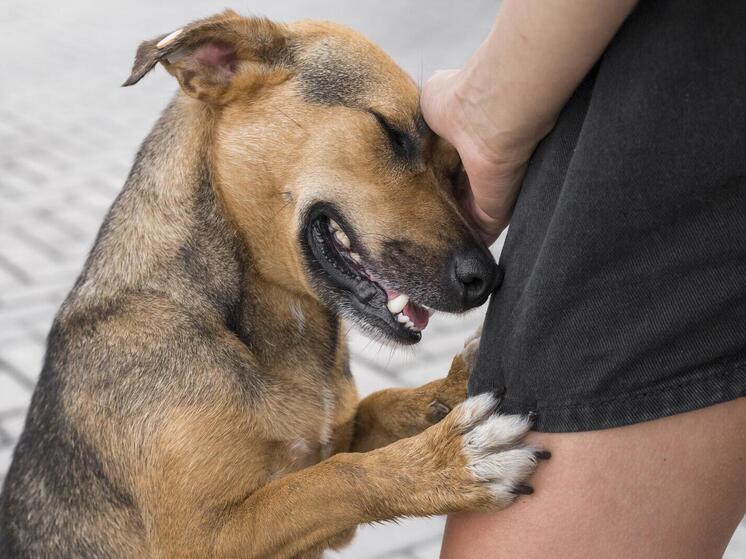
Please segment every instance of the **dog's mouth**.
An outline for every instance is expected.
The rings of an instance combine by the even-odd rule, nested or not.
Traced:
[[[351,228],[342,226],[343,220],[334,212],[334,218],[329,208],[321,207],[311,211],[305,229],[306,255],[315,279],[322,281],[321,291],[331,295],[328,302],[336,306],[338,310],[366,328],[371,327],[397,342],[409,344],[417,343],[428,323],[432,311],[425,306],[414,301],[408,296],[386,285],[386,281],[378,276],[365,262],[361,253],[364,249],[353,235]]]

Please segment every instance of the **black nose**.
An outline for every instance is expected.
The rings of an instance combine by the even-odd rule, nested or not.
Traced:
[[[463,311],[483,304],[491,293],[497,288],[502,280],[502,271],[497,265],[489,252],[485,249],[477,246],[457,250],[452,256],[450,264],[450,278],[452,286],[460,300]]]

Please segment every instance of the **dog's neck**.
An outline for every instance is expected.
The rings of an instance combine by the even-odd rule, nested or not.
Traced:
[[[309,338],[326,346],[334,355],[339,344],[339,319],[314,298],[285,287],[264,274],[246,239],[250,232],[238,230],[213,184],[210,162],[212,115],[202,104],[178,94],[161,117],[141,147],[123,190],[110,211],[74,292],[79,301],[118,297],[123,290],[160,292],[191,309],[220,316],[261,360],[273,360],[276,353]]]

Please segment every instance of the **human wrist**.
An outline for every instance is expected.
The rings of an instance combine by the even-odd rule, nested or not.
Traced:
[[[508,79],[500,76],[500,69],[486,66],[480,62],[480,55],[478,51],[471,61],[462,69],[454,80],[454,84],[451,104],[453,113],[459,120],[457,127],[474,144],[473,148],[484,158],[523,163],[528,159],[541,139],[553,128],[557,116],[550,112],[537,110],[525,96],[519,94],[519,88]]]

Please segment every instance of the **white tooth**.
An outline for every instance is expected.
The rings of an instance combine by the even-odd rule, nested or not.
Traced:
[[[406,327],[410,329],[414,329],[414,324],[410,321],[409,320],[406,324]]]
[[[354,252],[351,252],[350,254],[350,258],[355,262],[358,264],[361,264],[361,258],[359,254]]]
[[[401,312],[407,304],[409,300],[408,296],[401,294],[396,297],[388,301],[387,306],[389,310],[392,314],[397,314]]]
[[[409,320],[409,316],[408,318],[406,314],[400,313],[397,316],[397,321],[400,323],[404,324],[408,322]]]
[[[339,225],[335,220],[331,219],[329,220],[329,224],[332,230],[336,231],[341,229]]]
[[[340,230],[336,230],[334,234],[337,241],[345,248],[349,249],[351,245],[350,241],[346,234],[342,231]]]

